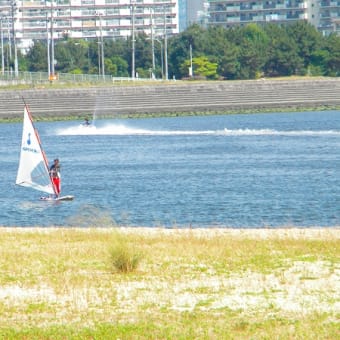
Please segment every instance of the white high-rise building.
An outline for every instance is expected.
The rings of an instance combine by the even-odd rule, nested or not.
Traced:
[[[178,0],[173,0],[49,0],[0,0],[0,16],[4,33],[9,29],[13,31],[13,21],[16,40],[20,42],[26,42],[35,39],[45,39],[53,34],[53,39],[57,39],[66,35],[72,38],[95,38],[101,36],[114,39],[144,32],[149,35],[159,36],[170,35],[178,33]]]

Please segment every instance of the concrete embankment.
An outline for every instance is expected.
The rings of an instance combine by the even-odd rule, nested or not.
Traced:
[[[96,113],[97,117],[113,117],[120,114],[149,114],[207,112],[254,111],[277,109],[307,109],[321,107],[331,108],[340,107],[340,78],[309,78],[311,79],[287,80],[269,80],[265,79],[246,81],[186,82],[151,83],[143,85],[138,84],[125,86],[121,85],[116,85],[101,87],[54,88],[54,85],[26,90],[0,90],[0,119],[15,119],[22,117],[23,107],[23,97],[36,118],[50,118],[61,119],[68,116],[77,117],[82,117]]]

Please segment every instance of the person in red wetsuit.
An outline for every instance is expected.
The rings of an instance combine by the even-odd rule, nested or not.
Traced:
[[[59,159],[54,159],[54,161],[49,170],[52,181],[55,187],[55,189],[57,197],[59,196],[60,192],[60,166]]]

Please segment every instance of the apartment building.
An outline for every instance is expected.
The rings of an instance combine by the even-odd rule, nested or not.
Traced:
[[[10,43],[15,40],[20,49],[27,47],[33,39],[59,39],[66,35],[72,38],[82,38],[87,39],[103,37],[115,39],[129,36],[141,32],[158,37],[170,36],[186,29],[188,25],[196,22],[203,25],[221,25],[228,27],[252,23],[263,24],[270,22],[286,24],[300,20],[305,20],[309,22],[325,35],[335,32],[340,33],[340,0],[194,0],[0,0],[0,26],[1,36],[4,41]]]
[[[81,38],[88,39],[101,37],[114,39],[144,32],[149,35],[159,36],[170,35],[178,33],[178,0],[172,0],[48,0],[0,0],[0,15],[3,33],[6,38],[10,31],[15,33],[15,37],[19,44],[24,45],[35,39],[45,39],[49,36],[58,39],[66,35],[72,38]]]
[[[208,25],[222,25],[226,27],[231,27],[237,25],[245,25],[251,23],[264,24],[270,22],[281,24],[287,24],[301,20],[305,20],[309,22],[325,35],[335,32],[340,33],[339,18],[340,20],[340,0],[216,0],[208,0],[209,6],[209,18]]]
[[[315,11],[317,18],[315,26],[322,32],[326,35],[330,34],[332,32],[337,32],[340,36],[340,0],[324,0],[320,1],[315,1]]]

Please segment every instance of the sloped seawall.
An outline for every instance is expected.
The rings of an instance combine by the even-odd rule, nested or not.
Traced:
[[[179,81],[164,83],[152,83],[144,85],[116,85],[101,87],[79,87],[59,89],[51,87],[26,90],[0,90],[0,119],[14,119],[22,116],[23,108],[23,98],[30,107],[35,117],[44,118],[82,117],[96,113],[97,117],[112,117],[122,114],[147,114],[209,112],[220,113],[234,111],[255,111],[275,109],[279,108],[284,109],[301,108],[305,109],[323,107],[329,108],[340,107],[340,78],[330,78],[314,79],[300,80],[266,80],[199,82],[184,83]]]

